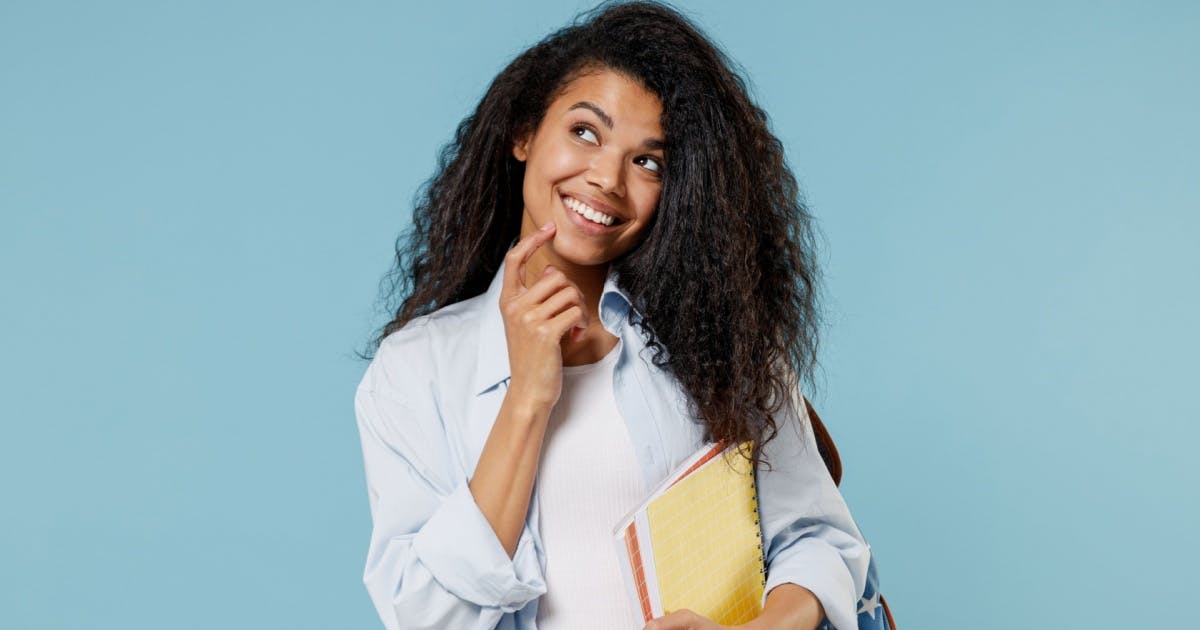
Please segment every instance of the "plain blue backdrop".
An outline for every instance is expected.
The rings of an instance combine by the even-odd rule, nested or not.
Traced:
[[[352,397],[365,364],[353,356],[386,317],[375,298],[418,185],[432,173],[437,152],[507,60],[593,3],[185,2],[3,2],[0,27],[0,627],[17,629],[382,628],[360,582],[370,524]],[[1196,627],[1192,597],[1198,518],[1195,463],[1200,252],[1200,4],[1181,2],[810,3],[709,1],[679,4],[743,67],[823,228],[828,317],[816,403],[840,447],[846,467],[842,490],[877,555],[884,590],[904,629]]]

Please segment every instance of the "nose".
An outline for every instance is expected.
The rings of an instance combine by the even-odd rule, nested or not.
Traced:
[[[597,186],[604,192],[624,197],[625,191],[623,175],[624,171],[621,156],[615,152],[600,152],[593,160],[588,170],[586,178],[588,182]]]

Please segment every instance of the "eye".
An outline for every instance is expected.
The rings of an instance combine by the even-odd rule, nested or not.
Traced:
[[[650,164],[653,164],[653,168],[646,169],[656,174],[661,176],[663,168],[663,164],[659,159],[652,156],[641,156],[634,161],[646,161]]]
[[[577,136],[582,138],[584,137],[577,132],[582,131],[592,135],[594,139],[596,135],[594,130],[589,126],[580,124],[581,125],[576,125],[570,130]]]

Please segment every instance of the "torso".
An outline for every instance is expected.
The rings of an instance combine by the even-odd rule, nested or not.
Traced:
[[[546,556],[545,578],[548,590],[538,605],[537,624],[541,630],[564,630],[585,627],[610,628],[627,627],[636,616],[619,569],[611,528],[641,501],[644,489],[634,447],[614,397],[613,372],[619,351],[614,344],[612,352],[592,364],[564,367],[563,395],[551,414],[539,464],[537,490],[540,506],[539,529]]]

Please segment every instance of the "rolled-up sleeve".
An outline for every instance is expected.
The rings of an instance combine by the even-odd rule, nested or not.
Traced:
[[[853,520],[846,503],[823,462],[803,403],[794,401],[791,406],[785,406],[776,437],[763,446],[771,467],[760,465],[756,472],[759,495],[759,506],[768,572],[763,602],[772,588],[784,583],[794,583],[811,591],[821,603],[828,621],[837,630],[857,629],[857,604],[865,589],[871,550]]]
[[[547,591],[529,530],[523,531],[511,560],[474,500],[466,479],[456,479],[447,472],[445,438],[439,418],[415,418],[413,409],[393,395],[370,388],[370,373],[355,395],[355,409],[362,446],[373,526],[363,581],[382,621],[389,630],[431,628],[493,629],[505,614],[514,612]]]

